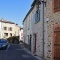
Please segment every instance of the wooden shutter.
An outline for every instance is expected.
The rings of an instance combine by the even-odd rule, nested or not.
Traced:
[[[40,21],[40,10],[38,10],[38,21]]]
[[[35,24],[37,21],[37,12],[35,15]]]
[[[40,20],[40,10],[37,10],[35,16],[35,23],[38,23]]]
[[[54,40],[54,60],[60,60],[60,27],[57,27],[54,32],[54,37],[55,35]]]
[[[54,12],[60,11],[60,0],[54,0]]]

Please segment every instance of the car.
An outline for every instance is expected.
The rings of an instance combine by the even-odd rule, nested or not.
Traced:
[[[4,39],[0,39],[0,50],[3,50],[7,48],[8,44],[8,40]]]

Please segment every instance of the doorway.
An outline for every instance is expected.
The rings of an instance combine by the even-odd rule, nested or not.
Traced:
[[[34,34],[34,54],[36,51],[36,44],[37,38],[37,34]]]
[[[54,32],[54,60],[60,60],[60,27],[57,27]]]
[[[32,35],[30,33],[30,52],[31,50],[31,43]]]

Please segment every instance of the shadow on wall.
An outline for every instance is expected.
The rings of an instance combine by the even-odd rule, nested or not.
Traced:
[[[15,36],[11,37],[7,38],[7,39],[9,43],[13,43],[18,44],[19,42],[19,36]]]

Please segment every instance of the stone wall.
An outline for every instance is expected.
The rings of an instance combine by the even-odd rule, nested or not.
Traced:
[[[53,0],[47,0],[46,9],[46,19],[47,19],[49,20],[45,22],[47,29],[48,30],[44,30],[47,32],[47,42],[44,43],[47,44],[47,49],[48,49],[46,53],[45,52],[46,56],[45,54],[45,59],[50,60],[54,59],[53,58],[53,43],[54,37],[53,39],[54,32],[54,28],[57,28],[55,27],[60,26],[60,11],[56,12],[54,12],[53,5]],[[45,40],[46,40],[46,39],[45,38]]]

